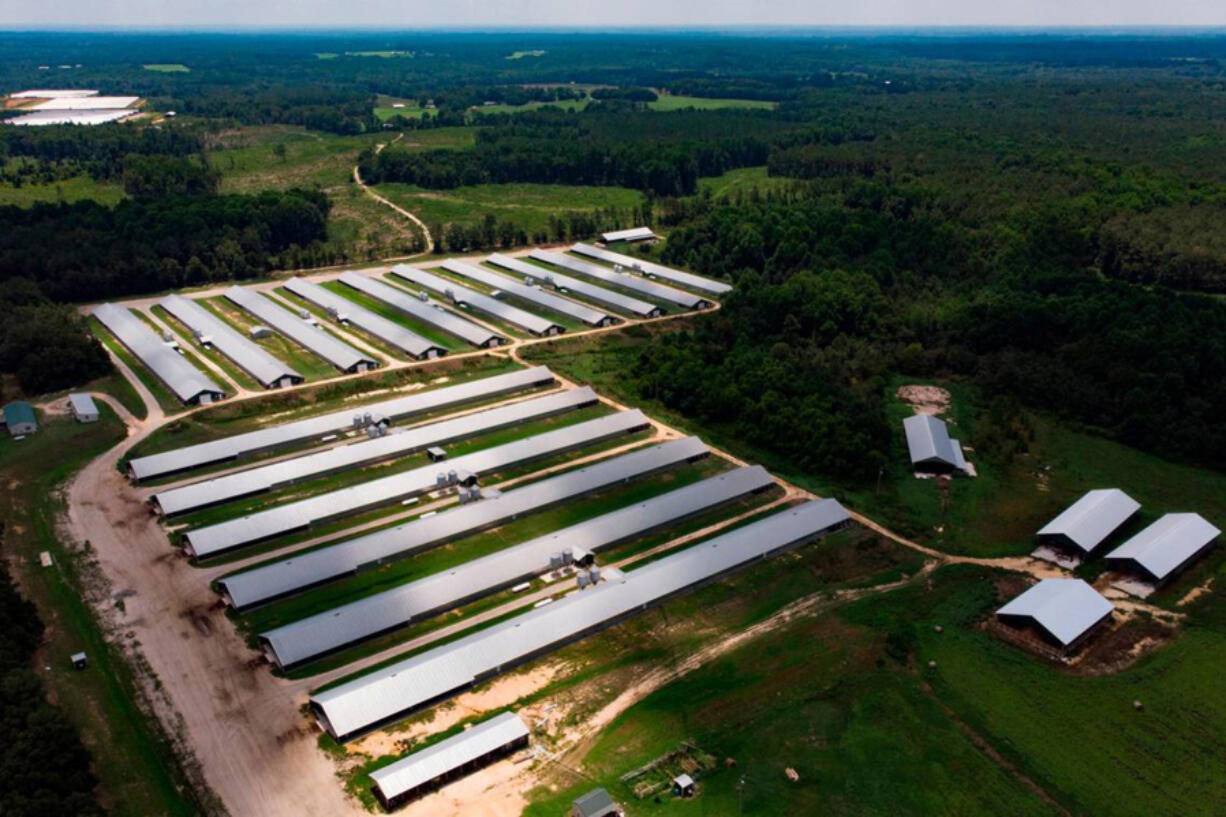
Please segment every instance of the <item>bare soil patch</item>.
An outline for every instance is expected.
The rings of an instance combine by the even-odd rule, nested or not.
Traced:
[[[938,415],[943,414],[948,410],[951,400],[950,391],[937,386],[913,384],[900,387],[895,394],[897,398],[909,404],[916,414],[925,414]]]

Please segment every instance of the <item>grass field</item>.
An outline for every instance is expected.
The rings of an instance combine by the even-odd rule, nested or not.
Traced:
[[[93,424],[78,424],[68,415],[43,419],[38,433],[16,443],[5,434],[0,440],[0,471],[7,489],[0,493],[0,516],[4,523],[4,552],[23,593],[35,602],[47,628],[45,642],[38,655],[39,671],[53,701],[74,722],[93,759],[93,770],[101,781],[100,795],[110,814],[130,817],[149,815],[196,815],[203,811],[177,767],[163,735],[138,707],[135,672],[99,627],[87,601],[94,573],[88,552],[65,540],[55,521],[63,506],[56,488],[87,461],[124,437],[123,427],[109,407],[100,404],[101,420]],[[82,673],[71,669],[69,655],[85,649],[90,666]],[[54,567],[39,567],[38,553],[50,551]]]
[[[142,66],[145,70],[164,73],[188,73],[191,69],[186,65],[179,63],[155,63],[153,64],[146,64]]]
[[[644,195],[640,192],[624,188],[529,184],[478,185],[442,191],[428,190],[407,184],[387,183],[375,187],[381,195],[413,212],[428,224],[475,223],[492,214],[500,221],[508,221],[531,235],[548,231],[550,216],[572,211],[592,211],[610,207],[630,210],[644,202]]]
[[[29,207],[37,203],[75,202],[85,200],[93,200],[105,205],[114,205],[124,198],[123,186],[116,182],[99,182],[86,175],[79,175],[44,185],[27,184],[17,187],[9,183],[0,183],[0,206],[11,205],[22,207]]]
[[[755,190],[762,193],[783,189],[795,184],[795,180],[768,176],[766,166],[758,166],[732,170],[718,177],[706,177],[698,179],[698,188],[701,194],[709,191],[714,198],[723,198],[741,193],[748,193]]]
[[[692,108],[700,110],[708,110],[728,108],[775,109],[778,103],[770,101],[738,99],[722,99],[671,95],[661,95],[655,102],[646,103],[650,109],[661,111],[671,111]]]
[[[586,96],[581,99],[571,99],[555,101],[536,101],[517,105],[503,104],[483,105],[470,108],[470,113],[475,115],[488,114],[513,114],[537,110],[543,107],[552,106],[571,111],[580,111],[586,108],[592,101],[591,96]]]

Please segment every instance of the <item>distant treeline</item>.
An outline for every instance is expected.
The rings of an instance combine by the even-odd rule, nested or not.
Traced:
[[[62,713],[47,702],[47,693],[31,663],[41,643],[43,626],[33,605],[22,597],[11,581],[4,562],[0,560],[0,633],[0,759],[0,813],[8,817],[45,817],[49,815],[73,815],[79,817],[93,817],[106,813],[95,801],[92,792],[97,782],[91,770],[91,760],[74,727]]]
[[[767,163],[769,144],[751,123],[765,121],[751,116],[694,116],[694,112],[660,115],[617,114],[598,116],[543,111],[521,116],[500,125],[478,131],[475,147],[469,150],[438,150],[423,152],[393,148],[376,153],[371,149],[359,157],[363,178],[371,182],[403,182],[436,189],[487,183],[524,182],[628,187],[662,196],[692,195],[696,190],[698,177],[720,175],[731,169]],[[655,116],[669,117],[667,122],[648,123]]]
[[[35,283],[50,299],[63,302],[99,300],[220,280],[249,278],[299,259],[296,253],[325,240],[329,202],[323,192],[296,190],[268,191],[253,195],[181,196],[126,200],[111,208],[89,202],[0,208],[0,280],[23,278]]]
[[[34,160],[23,174],[21,165],[5,173],[11,183],[20,183],[27,174],[32,182],[42,166],[66,166],[72,174],[84,173],[100,180],[120,178],[131,158],[143,156],[186,157],[203,155],[203,144],[199,135],[184,130],[135,127],[126,125],[88,128],[70,126],[16,127],[0,128],[0,168],[6,158]]]

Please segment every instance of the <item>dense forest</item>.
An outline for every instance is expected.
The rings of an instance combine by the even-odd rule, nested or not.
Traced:
[[[33,605],[21,597],[0,560],[0,618],[5,624],[0,630],[0,732],[4,737],[0,749],[0,811],[7,817],[42,817],[53,814],[90,816],[106,813],[92,796],[96,781],[90,768],[90,758],[72,725],[61,712],[48,704],[42,683],[30,664],[41,643],[43,626]]]

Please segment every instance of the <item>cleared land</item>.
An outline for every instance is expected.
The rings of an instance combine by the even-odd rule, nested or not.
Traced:
[[[711,98],[667,94],[659,96],[656,101],[647,103],[649,108],[659,111],[668,111],[692,108],[700,110],[708,110],[730,108],[772,109],[778,106],[777,102],[761,100]]]

